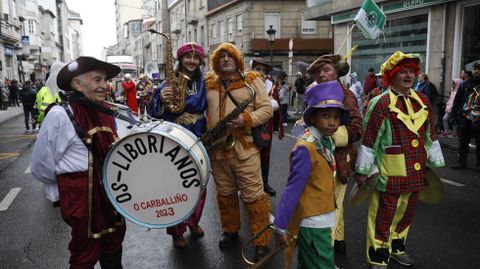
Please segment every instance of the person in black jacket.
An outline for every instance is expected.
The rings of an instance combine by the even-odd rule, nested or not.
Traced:
[[[305,109],[304,102],[304,96],[306,84],[305,86],[305,80],[302,73],[298,71],[297,76],[297,78],[294,83],[295,87],[296,97],[296,103],[295,114],[302,114]]]
[[[472,132],[474,134],[476,142],[476,171],[480,173],[480,126],[473,125],[471,119],[467,118],[463,112],[463,108],[465,103],[474,90],[473,88],[480,86],[480,62],[476,62],[473,66],[472,75],[462,83],[457,92],[451,112],[456,122],[458,130],[459,145],[458,152],[458,163],[451,167],[453,169],[467,169],[467,157],[469,149],[469,144]]]
[[[19,92],[18,81],[14,79],[13,79],[10,84],[9,88],[10,94],[9,98],[10,100],[9,102],[10,106],[14,107],[16,106],[20,106],[18,99],[18,90]]]
[[[32,88],[31,81],[30,82],[29,80],[24,82],[23,89],[19,91],[20,98],[23,106],[24,114],[25,125],[26,129],[25,133],[28,133],[35,130],[36,128],[36,123],[32,123],[32,130],[30,130],[29,125],[30,116],[34,118],[36,114],[34,110],[34,106],[36,99],[36,91]]]

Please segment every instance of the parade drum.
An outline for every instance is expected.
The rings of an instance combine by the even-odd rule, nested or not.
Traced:
[[[198,202],[206,187],[211,171],[210,161],[206,149],[193,133],[181,126],[170,122],[160,121],[134,126],[129,134],[112,145],[104,162],[103,181],[106,192],[110,200],[118,212],[126,218],[139,225],[150,228],[164,228],[176,225],[186,220],[194,211]]]
[[[127,121],[119,119],[116,119],[117,129],[117,133],[119,138],[123,138],[125,137],[131,132],[132,124]]]

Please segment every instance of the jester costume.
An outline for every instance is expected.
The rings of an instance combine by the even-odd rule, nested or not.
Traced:
[[[427,165],[431,167],[440,167],[444,165],[443,155],[434,130],[434,116],[428,97],[411,89],[405,96],[390,86],[387,91],[371,100],[364,121],[364,132],[356,164],[355,171],[360,174],[368,175],[376,165],[380,172],[376,189],[370,199],[368,215],[367,232],[367,262],[373,266],[386,267],[391,256],[401,263],[396,257],[405,254],[405,243],[413,216],[414,210],[419,192],[425,188],[425,169]],[[390,85],[390,79],[402,68],[413,68],[418,75],[419,69],[418,63],[420,59],[418,55],[396,52],[383,64],[381,69],[386,83]]]

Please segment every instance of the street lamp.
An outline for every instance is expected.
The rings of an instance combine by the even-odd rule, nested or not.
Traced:
[[[273,44],[275,40],[275,35],[276,31],[277,30],[273,29],[273,25],[269,25],[269,28],[266,32],[268,36],[268,41],[270,45],[270,64],[273,68]]]
[[[17,57],[17,59],[18,67],[17,65],[19,76],[19,81],[20,79],[23,83],[25,80],[23,70],[22,58],[23,54],[23,47],[22,45],[17,43],[15,46],[15,53]]]

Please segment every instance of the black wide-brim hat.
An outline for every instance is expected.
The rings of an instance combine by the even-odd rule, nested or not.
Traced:
[[[82,56],[64,66],[60,71],[57,78],[57,84],[60,89],[67,91],[73,90],[71,87],[71,82],[73,78],[77,76],[90,71],[99,70],[106,72],[106,81],[116,76],[121,70],[118,66],[114,65],[104,62],[92,57]]]
[[[270,73],[273,69],[273,67],[269,64],[262,58],[256,58],[252,59],[252,69],[254,69],[256,65],[264,65],[265,67],[265,74],[266,74]]]

